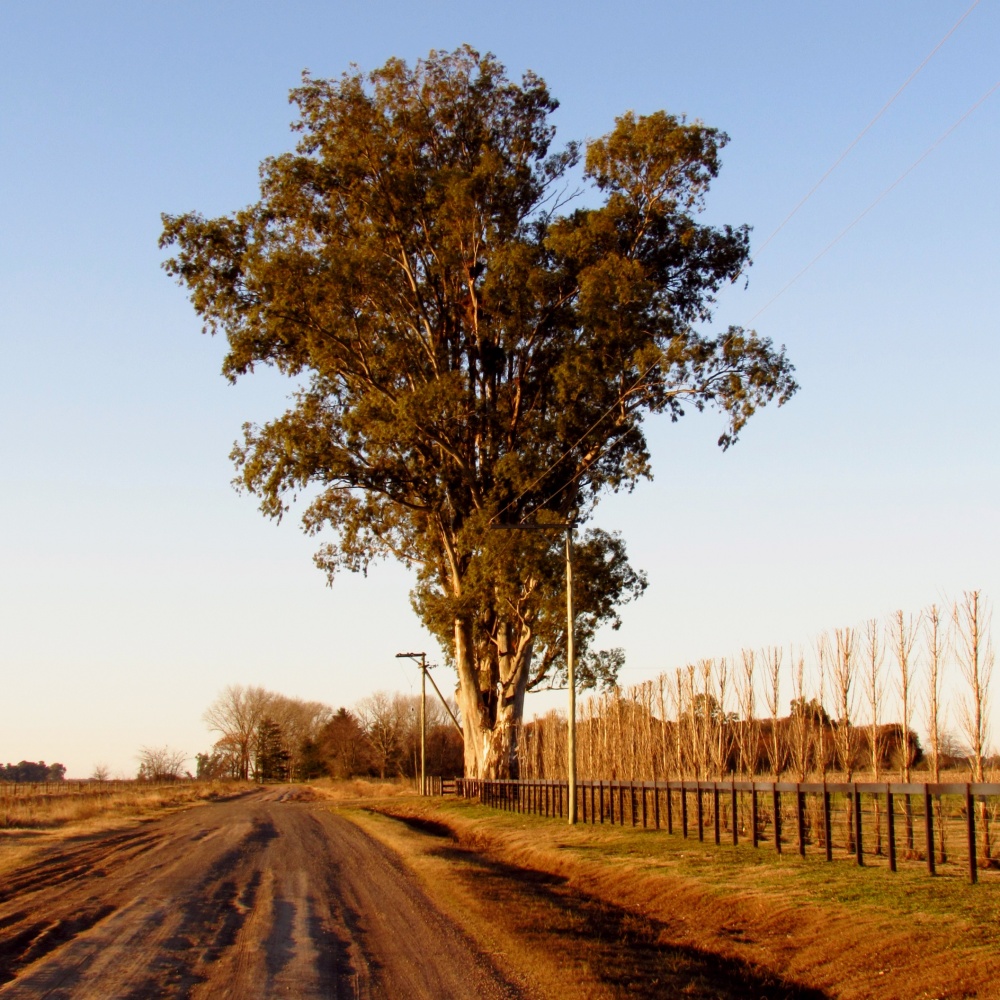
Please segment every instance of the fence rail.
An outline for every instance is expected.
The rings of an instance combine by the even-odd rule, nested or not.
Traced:
[[[804,857],[808,843],[823,849],[827,861],[833,861],[835,806],[846,829],[844,846],[861,866],[865,864],[865,835],[875,842],[868,854],[886,856],[890,870],[896,872],[899,854],[898,822],[906,857],[922,857],[931,876],[950,856],[950,841],[944,836],[948,814],[942,800],[959,798],[958,814],[964,837],[960,855],[964,855],[970,882],[976,883],[980,864],[991,865],[989,799],[1000,800],[1000,783],[956,783],[728,781],[677,780],[628,782],[615,780],[577,782],[577,821],[616,824],[647,827],[673,832],[678,820],[683,837],[688,837],[693,826],[700,841],[710,832],[719,846],[725,830],[733,846],[739,844],[741,829],[755,848],[769,839],[778,854],[791,845]],[[486,781],[475,779],[455,779],[455,794],[494,808],[548,817],[568,818],[569,786],[565,780]],[[786,835],[786,819],[794,822]],[[977,832],[976,805],[981,816]]]

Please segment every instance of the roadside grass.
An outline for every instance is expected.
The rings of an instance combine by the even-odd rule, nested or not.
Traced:
[[[1000,947],[996,928],[1000,910],[1000,881],[993,872],[980,872],[980,884],[968,885],[962,864],[950,864],[934,879],[918,863],[908,863],[894,874],[878,859],[862,868],[841,851],[830,864],[815,847],[802,860],[793,847],[778,857],[771,846],[716,844],[649,829],[579,824],[493,810],[460,799],[411,799],[370,803],[382,816],[356,817],[384,839],[392,827],[408,826],[407,835],[391,834],[414,857],[445,859],[458,868],[451,874],[441,865],[433,878],[468,883],[458,913],[476,913],[474,897],[480,890],[505,901],[502,907],[485,906],[481,920],[523,925],[520,932],[511,931],[514,954],[518,939],[536,940],[536,951],[557,953],[566,943],[554,929],[585,913],[589,945],[575,961],[586,964],[600,958],[594,995],[659,995],[651,980],[663,975],[663,961],[643,961],[643,942],[654,942],[653,954],[671,948],[696,996],[817,995],[860,997],[1000,997]],[[698,977],[697,955],[730,964],[729,978],[750,977],[755,993],[726,992],[717,982]],[[616,936],[633,969],[611,973],[616,956],[602,951],[604,939]],[[552,912],[557,896],[575,900],[561,923]]]
[[[864,867],[857,865],[854,854],[835,850],[833,862],[826,862],[821,848],[807,844],[805,859],[799,856],[795,845],[784,844],[781,856],[767,842],[754,849],[748,842],[714,844],[710,830],[702,843],[694,833],[687,838],[649,827],[578,824],[572,828],[563,820],[504,812],[454,799],[429,800],[435,813],[503,833],[515,843],[526,837],[533,846],[546,846],[577,858],[627,866],[633,870],[695,879],[722,898],[737,892],[752,895],[778,895],[784,900],[866,906],[900,915],[925,915],[969,921],[971,931],[992,942],[999,940],[990,923],[1000,917],[1000,872],[980,869],[978,886],[969,884],[964,859],[938,866],[938,876],[928,876],[924,862],[899,862],[897,873],[890,872],[886,858],[866,855]]]
[[[389,798],[400,796],[416,797],[416,791],[410,779],[343,779],[321,778],[312,780],[306,784],[324,798],[340,802]]]

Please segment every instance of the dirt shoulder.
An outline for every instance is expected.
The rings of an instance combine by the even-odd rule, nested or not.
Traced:
[[[775,855],[745,847],[716,847],[659,832],[583,825],[571,828],[550,820],[498,812],[459,801],[409,799],[378,804],[376,812],[357,812],[350,818],[400,853],[431,889],[435,899],[514,971],[532,978],[547,996],[614,997],[635,996],[913,998],[1000,998],[1000,884],[965,885],[958,877],[931,879],[916,871],[891,874],[884,868],[856,869],[847,858],[833,862]]]

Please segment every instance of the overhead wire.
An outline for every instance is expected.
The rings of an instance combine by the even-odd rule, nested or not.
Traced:
[[[975,0],[972,4],[941,39],[931,51],[838,157],[835,161],[756,250],[754,254],[760,254],[782,230],[837,168],[919,74],[982,0]]]
[[[974,0],[971,4],[907,78],[761,245],[755,253],[761,253],[815,193],[913,81],[978,5],[982,0]],[[888,188],[751,318],[751,323],[834,246],[884,198],[995,90],[996,85],[972,107]],[[631,386],[623,393],[560,455],[490,519],[490,524],[512,507],[573,453],[589,436],[646,377],[658,363],[658,359],[648,366]],[[565,483],[533,509],[539,509],[563,492],[591,467],[593,461],[580,469]],[[623,435],[619,436],[599,449],[595,459],[602,454]]]
[[[661,361],[657,358],[641,372],[637,379],[604,411],[597,418],[593,423],[546,468],[540,473],[511,500],[491,517],[490,523],[494,522],[501,515],[511,508],[537,485],[575,450],[642,382],[652,370]]]
[[[943,133],[901,174],[886,188],[847,226],[816,255],[789,281],[752,316],[749,322],[753,322],[808,271],[864,218],[921,163],[939,146],[1000,87],[999,80],[955,122]]]

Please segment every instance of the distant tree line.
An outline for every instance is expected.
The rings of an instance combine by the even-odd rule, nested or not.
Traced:
[[[219,737],[209,751],[197,755],[197,778],[278,781],[307,780],[323,777],[412,777],[419,773],[420,757],[419,697],[378,692],[361,700],[352,710],[345,707],[334,710],[324,704],[287,697],[256,686],[231,685],[225,689],[206,711],[203,719]],[[463,740],[440,704],[427,699],[427,769],[434,774],[461,774],[463,765]]]
[[[8,763],[0,767],[0,781],[24,783],[31,782],[63,781],[65,777],[66,767],[60,763],[47,764],[43,761],[35,762],[22,760],[17,764]]]

